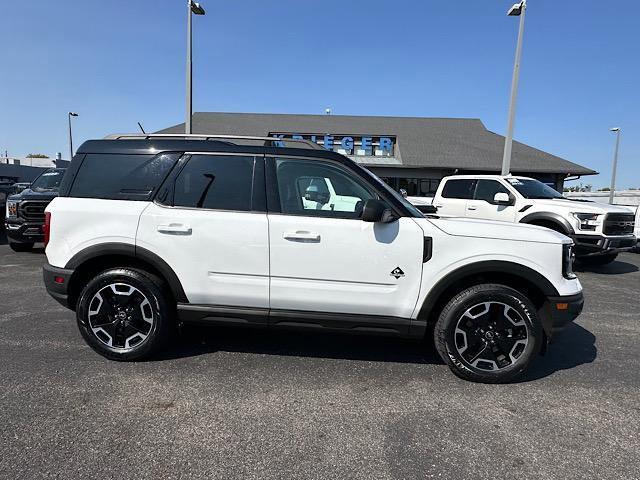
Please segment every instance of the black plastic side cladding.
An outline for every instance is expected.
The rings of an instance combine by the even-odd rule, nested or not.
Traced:
[[[432,237],[424,237],[423,248],[423,263],[425,263],[429,261],[432,257],[433,244],[433,240]]]

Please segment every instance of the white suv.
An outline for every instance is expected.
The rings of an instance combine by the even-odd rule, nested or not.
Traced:
[[[634,232],[634,215],[627,207],[597,203],[591,201],[566,198],[552,188],[535,179],[517,176],[481,175],[458,175],[443,178],[432,201],[439,215],[483,219],[543,226],[568,236],[574,241],[576,257],[582,262],[597,265],[607,264],[615,260],[619,252],[633,249],[636,243]]]
[[[136,360],[150,355],[165,345],[181,321],[274,328],[302,328],[392,335],[421,339],[429,332],[442,359],[462,378],[485,382],[506,382],[521,374],[557,331],[580,314],[583,304],[582,287],[571,270],[571,240],[545,228],[480,221],[427,218],[375,176],[345,157],[299,140],[282,147],[280,139],[254,137],[152,136],[120,136],[84,143],[75,155],[57,197],[46,209],[47,260],[43,277],[50,295],[76,312],[79,329],[89,345],[99,353],[114,360]]]

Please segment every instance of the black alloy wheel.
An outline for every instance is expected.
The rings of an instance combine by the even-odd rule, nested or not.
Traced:
[[[467,365],[482,370],[490,371],[499,370],[515,364],[525,350],[529,340],[528,330],[525,321],[515,309],[504,303],[495,301],[490,301],[477,304],[466,310],[460,317],[455,328],[455,346],[460,356]]]
[[[472,381],[486,383],[508,383],[523,374],[534,357],[539,353],[543,339],[542,326],[535,305],[522,293],[509,287],[497,284],[482,284],[467,288],[454,296],[442,309],[434,328],[434,339],[436,348],[441,357],[455,374],[461,378]]]
[[[129,268],[113,268],[100,273],[87,283],[78,300],[76,311],[79,329],[85,340],[95,351],[108,358],[116,360],[137,360],[149,357],[163,347],[168,339],[174,326],[175,305],[161,279],[145,271]]]

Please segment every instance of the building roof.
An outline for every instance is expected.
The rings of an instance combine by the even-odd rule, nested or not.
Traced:
[[[0,164],[0,178],[8,178],[18,182],[31,182],[34,180],[45,171],[46,167],[35,167],[23,165],[7,164]]]
[[[391,136],[396,137],[396,157],[401,162],[393,167],[431,168],[440,169],[444,168],[479,171],[501,171],[504,143],[504,137],[488,130],[479,119],[327,115],[242,113],[196,112],[192,119],[192,132],[203,134],[268,135],[272,133],[285,133],[312,134]],[[574,175],[590,175],[598,172],[514,140],[512,158],[512,172],[517,173],[554,173]],[[184,133],[184,123],[163,130],[157,133]]]

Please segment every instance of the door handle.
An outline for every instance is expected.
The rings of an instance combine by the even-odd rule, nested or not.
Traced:
[[[303,231],[298,231],[294,232],[285,232],[282,237],[286,240],[293,241],[313,243],[319,243],[321,238],[319,234],[313,232]]]
[[[475,206],[468,206],[467,209],[470,210],[477,210],[477,207]]]
[[[156,230],[160,233],[172,235],[192,235],[192,229],[187,225],[180,224],[176,223],[172,223],[167,225],[158,225]]]

